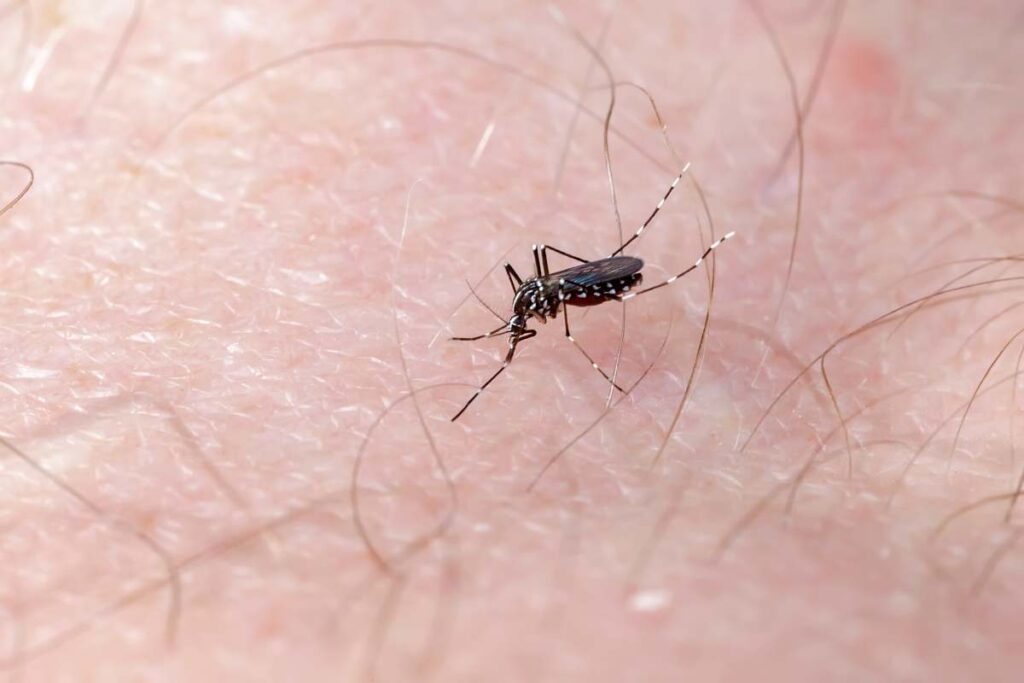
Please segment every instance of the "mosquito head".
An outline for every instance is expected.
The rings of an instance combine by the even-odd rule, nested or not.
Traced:
[[[509,333],[510,356],[507,360],[511,361],[511,355],[514,351],[517,344],[536,335],[536,331],[528,328],[527,324],[532,316],[516,315],[512,316],[509,321],[507,329]]]
[[[552,302],[553,290],[549,287],[545,288],[544,282],[536,278],[531,278],[520,286],[513,301],[513,320],[520,319],[524,330],[527,319],[534,319],[543,324],[547,322],[547,317],[554,315],[557,308],[557,300]]]
[[[528,316],[517,314],[511,317],[509,321],[509,328],[510,334],[514,337],[522,335],[527,329],[526,325]]]

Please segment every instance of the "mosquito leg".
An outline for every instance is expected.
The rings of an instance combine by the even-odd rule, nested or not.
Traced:
[[[580,263],[589,263],[589,260],[577,256],[549,245],[541,245],[540,248],[543,262],[546,270],[545,275],[549,274],[547,263],[547,256],[546,252],[549,250],[573,260],[574,260]]]
[[[469,407],[475,400],[507,367],[511,362],[515,352],[516,347],[519,342],[537,335],[535,330],[527,330],[511,340],[509,349],[500,368],[495,372],[483,383],[454,416],[449,420],[452,422],[456,421]]]
[[[605,373],[582,346],[578,343],[570,332],[568,319],[567,306],[563,306],[563,311],[565,327],[565,336],[582,354],[594,369],[600,373],[604,379],[621,392],[625,394],[625,390],[613,381],[610,376]]]
[[[695,263],[679,273],[656,285],[649,287],[617,297],[620,300],[624,301],[668,285],[683,277],[700,266],[703,262],[711,253],[714,250],[728,239],[734,236],[735,232],[729,232],[710,245],[695,262]]]
[[[523,281],[517,273],[512,265],[505,262],[504,267],[510,283],[513,293],[516,293],[523,283]]]
[[[623,252],[625,248],[641,236],[641,235],[657,215],[680,181],[689,169],[688,162],[673,181],[670,186],[652,212],[631,237],[609,256],[615,256]]]
[[[457,413],[451,418],[450,422],[455,422],[469,407],[488,385],[494,381],[505,369],[509,364],[512,353],[511,348],[505,360],[496,372],[491,375],[476,391],[467,401]]]
[[[540,255],[540,248],[537,244],[532,245],[532,249],[535,265],[535,275],[538,279],[542,277],[547,273],[542,269],[542,265]]]

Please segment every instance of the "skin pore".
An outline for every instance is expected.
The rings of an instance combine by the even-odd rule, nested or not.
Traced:
[[[1022,511],[1012,509],[1024,462],[1021,408],[1021,172],[1019,12],[1013,2],[587,2],[387,3],[14,0],[0,5],[0,399],[0,557],[0,663],[11,680],[791,680],[1013,680],[1021,668]],[[542,327],[456,424],[448,419],[500,364],[506,341],[446,342],[499,324],[472,292],[505,317],[512,298],[500,264],[531,273],[533,242],[593,259],[609,255],[642,222],[686,161],[691,171],[629,254],[643,258],[649,284],[681,271],[725,231],[738,232],[700,271],[626,304],[569,312],[574,337],[629,394],[617,394],[565,338],[561,316]]]

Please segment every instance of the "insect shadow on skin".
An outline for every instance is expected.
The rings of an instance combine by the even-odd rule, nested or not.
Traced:
[[[476,399],[510,364],[519,343],[536,336],[537,331],[528,327],[529,321],[534,320],[543,324],[562,313],[566,338],[578,349],[596,371],[617,390],[623,391],[571,334],[568,317],[568,306],[589,307],[612,301],[623,302],[669,285],[699,267],[715,249],[736,233],[730,232],[710,244],[694,263],[677,274],[655,285],[640,289],[644,263],[641,259],[621,254],[629,245],[641,236],[654,219],[687,171],[687,165],[676,177],[655,208],[633,235],[607,257],[591,261],[548,245],[533,245],[534,276],[524,280],[509,262],[504,267],[513,293],[512,314],[500,327],[480,335],[465,337],[453,337],[453,341],[473,341],[508,335],[508,350],[502,364],[477,390],[451,419],[456,422]],[[549,265],[548,251],[578,262],[575,266],[552,272]]]

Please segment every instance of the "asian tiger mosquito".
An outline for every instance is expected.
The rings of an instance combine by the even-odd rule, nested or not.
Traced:
[[[524,281],[511,264],[505,263],[504,268],[514,294],[512,306],[513,314],[503,325],[485,334],[469,337],[452,337],[453,341],[474,341],[509,334],[509,348],[501,367],[486,380],[450,420],[456,421],[473,402],[510,364],[519,343],[536,335],[536,330],[528,329],[527,322],[532,318],[543,324],[550,318],[556,318],[561,308],[565,325],[565,336],[609,383],[615,384],[571,334],[568,319],[568,306],[594,306],[611,300],[624,301],[669,285],[700,266],[712,251],[736,233],[730,232],[712,243],[693,264],[679,273],[656,285],[636,290],[641,283],[644,262],[638,258],[620,254],[643,233],[659,212],[686,172],[686,168],[675,178],[652,212],[631,237],[607,257],[591,261],[548,245],[532,245],[535,275]],[[548,262],[548,250],[578,262],[575,266],[551,273]]]

